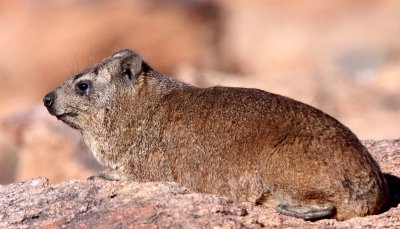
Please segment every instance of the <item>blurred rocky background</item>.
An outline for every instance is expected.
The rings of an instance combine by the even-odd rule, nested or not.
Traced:
[[[84,179],[100,169],[82,142],[78,133],[49,115],[41,103],[42,96],[74,73],[100,60],[114,51],[123,48],[130,48],[139,52],[155,68],[161,72],[202,87],[221,85],[259,88],[294,98],[319,108],[335,117],[348,126],[362,139],[392,139],[400,137],[400,2],[396,0],[359,0],[325,1],[300,0],[295,2],[287,0],[255,0],[251,1],[205,0],[130,0],[111,1],[98,0],[5,0],[0,2],[0,183],[9,183],[39,176],[48,177],[51,183],[58,183],[67,179]]]

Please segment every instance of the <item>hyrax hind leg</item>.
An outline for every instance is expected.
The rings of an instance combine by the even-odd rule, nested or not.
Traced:
[[[335,207],[331,204],[311,205],[294,205],[280,204],[276,206],[276,211],[282,214],[311,221],[317,220],[325,218],[332,218],[336,211]]]
[[[281,214],[306,220],[312,221],[321,219],[326,218],[332,218],[336,214],[336,210],[335,206],[329,203],[324,204],[302,203],[297,204],[289,203],[286,200],[284,205],[281,201],[277,200],[270,192],[264,192],[260,198],[256,200],[256,204],[267,206],[276,206],[276,211]]]

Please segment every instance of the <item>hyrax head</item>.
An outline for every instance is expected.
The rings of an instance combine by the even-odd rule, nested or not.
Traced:
[[[88,125],[95,126],[99,124],[98,122],[102,119],[106,109],[110,109],[110,100],[114,97],[116,93],[125,90],[133,90],[138,80],[138,76],[141,75],[143,62],[141,57],[130,50],[126,49],[114,53],[109,57],[89,68],[75,75],[51,92],[46,95],[43,100],[44,104],[50,113],[70,126],[80,130],[88,128]]]

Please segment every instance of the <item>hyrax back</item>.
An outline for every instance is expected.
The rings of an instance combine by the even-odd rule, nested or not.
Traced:
[[[274,200],[277,204],[277,212],[309,220],[332,217],[343,220],[353,217],[379,213],[387,198],[386,182],[377,164],[357,138],[349,129],[330,116],[312,107],[285,97],[255,89],[218,87],[198,88],[163,76],[153,70],[135,53],[129,50],[121,50],[90,68],[72,77],[44,98],[44,102],[50,113],[74,128],[80,130],[86,143],[98,161],[108,169],[101,176],[110,179],[130,179],[138,181],[175,181],[196,191],[224,195],[238,201],[249,200],[261,204]]]

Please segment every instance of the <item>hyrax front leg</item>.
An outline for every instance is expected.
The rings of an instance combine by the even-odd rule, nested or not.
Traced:
[[[333,205],[328,203],[329,204],[313,205],[306,205],[302,206],[296,205],[281,204],[277,205],[276,210],[278,212],[282,214],[306,220],[313,221],[325,218],[332,218],[336,211],[336,209]]]
[[[114,181],[119,181],[125,179],[115,170],[108,169],[104,170],[95,175],[91,176],[86,179],[91,180],[93,180],[97,178],[100,178],[105,180]]]

